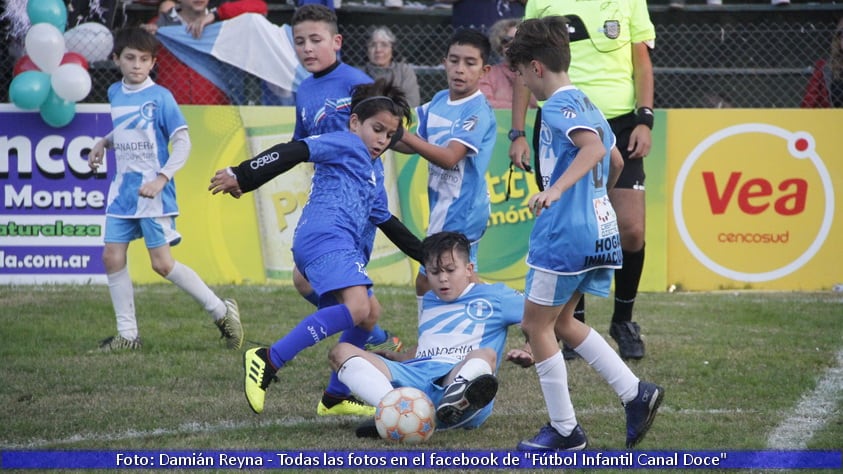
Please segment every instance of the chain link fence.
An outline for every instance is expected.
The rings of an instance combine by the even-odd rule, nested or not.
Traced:
[[[708,108],[712,107],[779,108],[799,107],[814,61],[828,56],[836,22],[832,15],[821,21],[789,20],[784,16],[775,21],[753,22],[715,21],[656,25],[657,39],[652,58],[655,69],[655,105],[659,108]],[[450,25],[412,24],[388,25],[397,38],[397,49],[403,61],[413,65],[417,74],[423,103],[447,86],[441,62],[452,30]],[[339,26],[344,38],[343,60],[354,66],[363,66],[366,61],[366,43],[371,26],[346,24]],[[97,61],[89,66],[94,88],[84,102],[107,103],[107,87],[119,79],[119,73],[110,61]],[[261,104],[263,87],[257,78],[245,77],[245,98],[237,101],[249,104]],[[16,57],[4,51],[7,56],[0,70],[0,82],[6,99]],[[167,74],[168,70],[160,70],[157,75]]]

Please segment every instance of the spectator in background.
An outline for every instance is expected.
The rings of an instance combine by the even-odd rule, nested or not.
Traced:
[[[405,92],[407,100],[411,107],[416,107],[420,105],[420,92],[417,77],[412,67],[407,63],[398,61],[399,57],[398,51],[395,49],[396,37],[388,27],[380,26],[373,29],[367,44],[368,56],[368,62],[363,69],[365,73],[374,79],[384,78],[400,87]]]
[[[267,4],[262,0],[236,0],[224,2],[217,8],[208,9],[208,0],[179,0],[175,3],[165,0],[159,8],[174,4],[172,8],[154,18],[150,23],[143,27],[154,35],[160,27],[178,25],[184,25],[188,32],[196,38],[200,38],[205,27],[215,22],[230,19],[245,13],[267,14]],[[182,62],[165,48],[161,48],[158,58],[158,83],[170,90],[179,104],[210,104],[225,105],[231,103],[227,95],[210,81]]]
[[[818,60],[813,67],[813,73],[809,81],[801,104],[802,108],[828,108],[833,107],[838,108],[843,107],[843,16],[837,23],[832,40],[830,57]]]
[[[497,21],[489,30],[489,38],[493,52],[501,61],[491,66],[490,71],[481,78],[479,84],[480,89],[486,97],[492,107],[496,109],[510,109],[512,105],[512,95],[515,82],[515,72],[510,69],[510,65],[504,53],[507,47],[514,37],[517,27],[520,23],[519,19],[511,18]],[[532,96],[529,104],[530,108],[536,108],[536,99]]]
[[[442,0],[442,3],[452,4],[452,25],[454,29],[465,28],[475,28],[485,32],[497,21],[507,18],[523,18],[526,0]]]

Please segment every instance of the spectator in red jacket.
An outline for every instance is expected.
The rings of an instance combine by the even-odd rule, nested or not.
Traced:
[[[841,17],[837,24],[831,44],[831,54],[829,58],[818,60],[814,66],[812,76],[809,81],[805,94],[801,103],[802,108],[828,108],[832,107],[839,108],[843,107],[843,17]]]
[[[158,27],[177,25],[184,25],[188,32],[197,38],[201,37],[204,28],[214,22],[230,19],[245,13],[267,14],[267,4],[262,0],[236,0],[224,2],[215,8],[208,9],[209,0],[179,0],[172,2],[165,0],[159,10],[159,15],[143,27],[152,33],[157,32]],[[223,105],[231,103],[225,93],[204,77],[178,59],[165,48],[161,48],[158,58],[158,75],[155,81],[170,90],[179,104],[214,104]],[[167,11],[162,10],[169,5],[174,5]]]

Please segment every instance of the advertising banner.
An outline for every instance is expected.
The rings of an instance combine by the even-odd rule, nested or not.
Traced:
[[[0,108],[0,163],[0,178],[3,207],[0,211],[0,283],[105,283],[105,273],[101,257],[105,218],[105,209],[109,182],[105,171],[93,175],[87,163],[87,153],[94,143],[111,130],[111,121],[107,106],[79,105],[76,119],[67,127],[56,129],[46,126],[38,113],[20,111],[11,105]]]
[[[101,261],[108,187],[114,172],[114,155],[109,150],[105,165],[94,174],[87,165],[87,155],[92,145],[112,129],[108,105],[79,104],[74,119],[67,127],[53,128],[45,125],[38,112],[24,112],[10,105],[0,105],[0,196],[4,204],[0,214],[0,283],[106,283],[105,270]],[[172,249],[174,257],[192,268],[210,284],[264,281],[259,249],[253,197],[248,194],[239,200],[211,195],[207,190],[213,171],[250,157],[238,108],[182,106],[192,140],[191,158],[175,176],[180,212],[175,224],[183,237],[182,243]],[[147,283],[164,281],[151,268],[147,251],[142,241],[135,241],[129,248],[129,269],[135,283]]]
[[[838,243],[843,237],[837,210],[841,208],[839,185],[843,174],[843,163],[840,159],[842,110],[789,110],[772,113],[764,110],[709,111],[705,110],[673,110],[669,112],[667,135],[671,210],[669,232],[669,279],[677,288],[691,290],[740,289],[812,290],[829,288],[843,280],[843,262]]]

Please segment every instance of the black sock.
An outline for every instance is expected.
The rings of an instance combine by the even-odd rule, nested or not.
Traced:
[[[627,322],[632,320],[632,312],[643,268],[645,252],[645,246],[639,250],[634,252],[623,251],[623,264],[622,268],[615,271],[615,291],[614,310],[612,318],[612,322]]]
[[[347,397],[343,397],[332,395],[326,391],[323,392],[322,401],[323,405],[327,408],[331,408],[347,399]]]
[[[585,296],[581,295],[580,299],[578,302],[574,312],[574,318],[581,322],[585,323]]]

